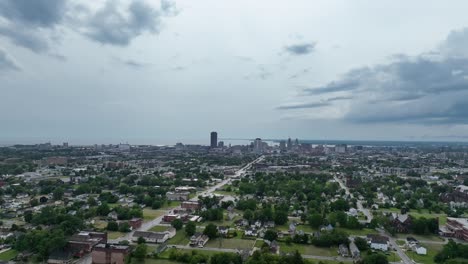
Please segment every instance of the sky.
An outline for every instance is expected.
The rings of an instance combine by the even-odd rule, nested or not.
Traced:
[[[208,0],[95,0],[1,0],[0,5],[0,143],[36,143],[50,141],[54,143],[86,144],[127,142],[132,144],[209,143],[209,133],[216,130],[221,138],[279,138],[365,140],[413,140],[468,141],[468,1],[409,1],[336,0],[310,1],[242,0],[230,1]]]

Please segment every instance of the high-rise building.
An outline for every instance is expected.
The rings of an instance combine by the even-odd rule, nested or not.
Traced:
[[[285,150],[286,148],[286,141],[282,140],[281,139],[279,146],[280,150]]]
[[[218,145],[217,132],[211,132],[211,138],[210,136],[211,142],[210,143],[211,148],[216,148]]]
[[[298,146],[299,145],[299,141],[296,137],[295,141],[295,145]]]
[[[287,144],[287,148],[290,149],[292,148],[292,142],[291,138],[288,138]]]
[[[263,152],[263,143],[261,139],[260,138],[256,138],[254,142],[254,152],[258,154]]]
[[[224,142],[223,141],[219,141],[218,143],[218,147],[220,148],[224,148]]]

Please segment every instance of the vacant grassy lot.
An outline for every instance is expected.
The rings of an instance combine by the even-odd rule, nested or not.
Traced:
[[[221,238],[216,238],[218,239],[213,239],[209,241],[208,242],[205,246],[205,247],[214,248],[220,248],[239,249],[252,249],[255,243],[255,240],[250,240],[234,238],[227,239]]]
[[[427,250],[428,255],[419,255],[414,252],[410,251],[407,251],[407,255],[412,259],[418,263],[431,264],[435,263],[433,259],[436,254],[443,248],[443,245],[427,244],[421,243]]]
[[[108,231],[108,239],[116,239],[124,235],[124,233],[115,231]]]
[[[354,229],[340,228],[336,228],[339,230],[344,231],[350,235],[363,236],[365,236],[369,234],[378,234],[378,232],[374,229],[362,228],[364,229]]]
[[[186,236],[184,231],[182,230],[178,230],[180,231],[177,231],[176,235],[167,242],[168,244],[177,245],[186,245],[189,243],[189,239]]]
[[[172,249],[174,248],[166,250],[161,254],[160,253],[160,257],[164,259],[168,259],[172,251],[176,251],[181,253],[185,253],[192,254],[192,252],[196,252],[196,254],[205,255],[210,256],[214,254],[219,253],[218,251],[202,250],[195,248],[191,250],[187,249]],[[156,262],[159,263],[161,262]]]
[[[405,234],[397,234],[396,237],[398,239],[406,239],[406,237],[411,236],[420,241],[426,241],[443,242],[444,240],[444,239],[436,235],[429,235],[425,236],[423,235]]]
[[[153,227],[148,231],[161,232],[165,232],[163,231],[169,230],[167,229],[171,227],[169,226],[165,226],[157,225]],[[181,232],[185,232],[182,230],[178,231]]]
[[[322,248],[311,245],[296,244],[292,243],[289,245],[283,242],[280,242],[280,252],[285,253],[292,253],[296,251],[296,250],[300,253],[306,255],[327,256],[338,256],[337,249],[338,248]]]
[[[0,260],[3,261],[7,261],[11,260],[17,256],[18,252],[15,250],[11,249],[9,250],[4,252],[0,254]]]
[[[165,212],[161,210],[156,210],[148,208],[145,208],[143,211],[143,216],[144,220],[152,220],[165,214]]]

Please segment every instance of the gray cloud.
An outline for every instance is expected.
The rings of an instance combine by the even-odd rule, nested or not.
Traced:
[[[167,0],[163,0],[161,4],[161,10],[157,10],[148,5],[143,2],[137,1],[132,1],[124,13],[119,11],[115,1],[109,0],[104,7],[91,16],[85,30],[85,35],[95,41],[105,44],[124,46],[128,45],[132,40],[145,32],[156,33],[160,32],[162,23],[161,18],[164,16],[175,15],[175,4]]]
[[[297,44],[289,45],[284,48],[287,53],[294,55],[306,55],[314,51],[315,45],[317,44],[313,43],[303,43],[301,44]]]
[[[331,105],[330,104],[326,102],[316,102],[312,103],[309,103],[295,104],[280,106],[275,109],[282,110],[299,109],[312,108],[316,108],[323,107]]]
[[[462,56],[461,47],[468,47],[468,30],[453,31],[437,51],[412,57],[402,55],[394,56],[394,60],[385,64],[351,70],[340,78],[324,86],[303,89],[303,95],[336,96],[325,100],[331,102],[338,99],[350,99],[350,106],[343,115],[344,120],[360,123],[391,122],[397,123],[401,122],[421,124],[468,124],[468,105],[465,100],[468,96],[468,56]]]
[[[1,72],[5,70],[13,70],[18,71],[22,69],[19,66],[11,56],[5,51],[0,48],[0,72]]]
[[[62,21],[65,16],[68,2],[64,0],[37,0],[33,1],[23,0],[5,0],[0,2],[0,17],[3,17],[8,23],[0,26],[0,35],[9,39],[15,44],[39,53],[49,50],[49,33]]]
[[[64,17],[67,1],[61,0],[36,0],[32,1],[28,0],[2,0],[0,3],[0,15],[14,23],[18,23],[24,25],[39,27],[52,27],[59,23]]]
[[[68,0],[5,0],[0,2],[0,18],[4,19],[6,23],[0,24],[0,35],[8,39],[13,43],[37,53],[43,53],[49,51],[54,38],[53,34],[58,26],[63,26],[78,30],[92,40],[100,43],[121,46],[126,46],[135,38],[146,32],[157,33],[161,30],[162,17],[175,16],[180,12],[176,7],[175,2],[168,0],[161,0],[161,9],[156,9],[139,0],[132,0],[123,12],[119,1],[108,0],[103,7],[92,13],[86,5],[69,2]]]

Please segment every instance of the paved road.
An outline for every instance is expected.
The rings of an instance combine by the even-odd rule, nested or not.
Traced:
[[[264,156],[260,156],[260,157],[253,161],[248,164],[240,169],[236,171],[234,175],[227,178],[221,182],[211,187],[206,190],[201,192],[195,197],[190,200],[193,201],[197,201],[199,195],[204,196],[211,194],[218,189],[222,187],[230,182],[232,178],[237,177],[241,177],[245,174],[247,170],[251,168],[253,164],[260,162],[264,159]]]
[[[413,262],[406,254],[398,245],[396,242],[395,238],[394,238],[387,233],[386,232],[385,230],[381,229],[377,229],[381,235],[387,236],[389,238],[389,242],[392,248],[395,248],[397,253],[404,264],[412,264]]]
[[[358,199],[356,203],[357,205],[357,209],[363,213],[366,217],[366,221],[365,222],[369,223],[372,221],[373,217],[372,213],[367,209],[363,207],[362,202],[362,201]],[[344,189],[346,194],[350,196],[352,198],[354,198],[353,194],[350,192],[348,187],[335,175],[334,177],[335,181],[337,181],[342,189]]]

